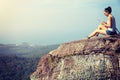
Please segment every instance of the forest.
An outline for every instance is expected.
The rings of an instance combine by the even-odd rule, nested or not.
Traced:
[[[36,46],[32,47],[28,45],[26,46],[27,45],[22,46],[24,45],[20,46],[22,45],[17,46],[13,45],[2,45],[4,44],[0,45],[0,80],[30,80],[30,76],[36,69],[38,63],[41,57],[48,53],[50,51],[57,48],[59,46],[57,45],[41,46]]]

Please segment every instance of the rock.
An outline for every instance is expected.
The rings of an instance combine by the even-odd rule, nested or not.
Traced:
[[[120,69],[119,71],[120,64],[119,66],[120,60],[120,36],[105,36],[103,37],[96,37],[91,39],[87,39],[76,41],[71,42],[63,44],[56,49],[57,50],[52,51],[48,54],[41,58],[38,64],[36,71],[30,76],[31,80],[120,80]]]

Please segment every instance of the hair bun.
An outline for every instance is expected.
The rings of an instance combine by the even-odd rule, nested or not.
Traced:
[[[110,5],[109,7],[108,5],[108,9],[111,9]]]

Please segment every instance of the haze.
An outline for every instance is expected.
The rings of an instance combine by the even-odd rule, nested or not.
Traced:
[[[105,22],[106,18],[103,14],[103,11],[105,7],[110,6],[113,8],[113,15],[115,16],[117,24],[118,29],[120,30],[120,9],[120,4],[119,0],[73,0],[0,0],[0,43],[14,44],[19,43],[26,42],[34,44],[57,44],[75,40],[79,40],[84,38],[88,35],[98,26],[100,22],[98,20],[102,21],[104,20]]]

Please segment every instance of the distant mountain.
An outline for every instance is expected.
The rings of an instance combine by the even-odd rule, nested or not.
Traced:
[[[58,45],[50,45],[46,46],[36,45],[26,43],[23,43],[19,44],[0,44],[0,54],[9,55],[13,54],[19,56],[20,56],[24,57],[22,56],[27,57],[39,57],[43,55],[44,54],[48,53],[49,51],[54,49],[58,47]]]
[[[26,43],[23,43],[19,44],[0,44],[0,80],[30,80],[30,74],[34,72],[37,66],[37,64],[39,60],[42,56],[46,54],[50,51],[55,49],[60,45],[51,45],[45,46],[35,45]]]

